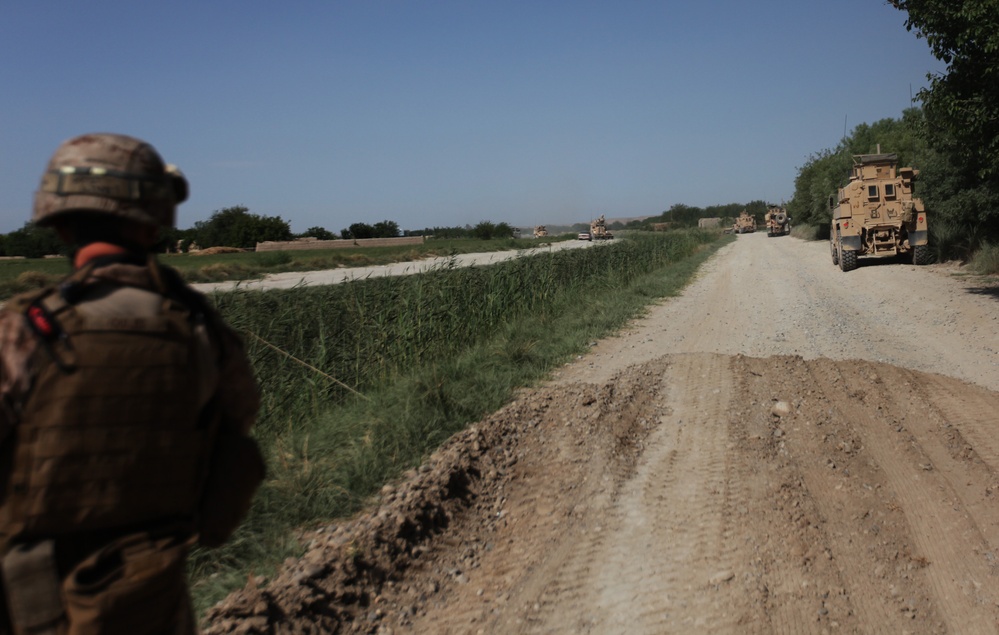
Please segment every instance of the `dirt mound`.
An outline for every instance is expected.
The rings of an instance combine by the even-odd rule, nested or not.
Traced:
[[[525,391],[520,399],[466,431],[457,434],[418,469],[408,472],[401,482],[383,487],[381,503],[369,512],[349,522],[328,527],[311,535],[308,553],[299,561],[286,563],[284,570],[266,588],[248,588],[231,595],[207,614],[205,633],[337,632],[369,632],[389,610],[382,594],[392,590],[403,598],[393,608],[398,615],[417,615],[451,578],[461,578],[461,571],[452,567],[414,585],[407,582],[406,573],[416,564],[436,561],[438,555],[428,555],[436,540],[452,533],[456,518],[470,515],[482,521],[482,529],[508,524],[503,511],[504,493],[510,481],[520,478],[524,466],[557,462],[564,443],[581,443],[611,454],[631,455],[650,422],[620,415],[648,399],[648,394],[629,392],[625,379],[616,387],[573,386],[543,391]],[[467,567],[476,551],[492,547],[479,543],[462,556]],[[577,462],[576,473],[588,468]]]

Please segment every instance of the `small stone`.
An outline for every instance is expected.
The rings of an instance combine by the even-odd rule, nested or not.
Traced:
[[[735,576],[734,572],[728,571],[720,571],[712,576],[709,580],[709,584],[716,585],[732,580]]]
[[[771,409],[771,414],[778,417],[783,417],[789,415],[791,412],[791,407],[789,403],[785,401],[778,401],[774,403]]]

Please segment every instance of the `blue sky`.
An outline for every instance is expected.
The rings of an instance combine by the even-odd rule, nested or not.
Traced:
[[[282,216],[297,233],[317,224],[336,232],[354,222],[396,221],[404,229],[504,221],[516,226],[580,222],[605,213],[609,218],[657,214],[677,203],[700,206],[761,199],[773,202],[790,199],[797,170],[813,152],[835,146],[846,128],[900,115],[931,72],[944,71],[924,43],[904,28],[904,15],[881,0],[815,2],[722,0],[508,1],[472,0],[180,1],[175,2],[7,0],[0,7],[0,233],[18,229],[30,215],[32,194],[50,154],[62,140],[88,131],[120,132],[145,139],[185,171],[191,183],[191,199],[179,208],[178,225],[185,228],[227,206],[246,205],[253,213]]]

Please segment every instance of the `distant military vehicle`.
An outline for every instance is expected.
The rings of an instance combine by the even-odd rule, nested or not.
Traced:
[[[601,215],[597,220],[591,221],[590,230],[590,235],[593,240],[606,240],[615,238],[613,235],[606,227],[605,215]]]
[[[756,219],[745,210],[744,209],[735,220],[733,228],[734,232],[738,234],[755,232],[756,228]]]
[[[889,257],[901,255],[911,258],[912,263],[918,265],[928,264],[930,258],[927,236],[927,217],[922,201],[914,196],[913,184],[920,171],[909,167],[897,168],[897,154],[878,154],[855,155],[849,183],[830,198],[831,215],[830,246],[832,261],[845,272],[857,268],[859,257]]]
[[[764,218],[767,229],[767,233],[768,237],[780,236],[790,234],[791,227],[790,222],[791,218],[782,207],[774,206],[769,206]]]
[[[548,233],[545,225],[541,225],[534,228],[534,237],[537,238],[547,237]]]

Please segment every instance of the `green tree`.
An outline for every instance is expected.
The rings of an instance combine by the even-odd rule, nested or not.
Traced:
[[[704,211],[702,208],[690,206],[682,203],[678,203],[673,205],[659,216],[646,219],[645,224],[649,226],[655,223],[668,222],[673,223],[673,227],[688,226],[696,226],[698,218],[701,218]]]
[[[472,236],[482,240],[488,240],[492,238],[495,230],[495,225],[489,221],[481,221],[472,229]]]
[[[373,237],[380,238],[394,238],[400,236],[400,228],[396,222],[388,220],[383,220],[383,221],[376,223],[373,228]]]
[[[7,256],[21,256],[29,258],[37,258],[53,254],[65,254],[68,250],[53,229],[40,227],[32,223],[28,222],[20,229],[2,236],[0,243],[0,255]]]
[[[948,65],[945,73],[930,76],[930,86],[919,93],[928,123],[927,132],[937,151],[945,152],[954,163],[999,187],[999,5],[993,0],[888,0],[892,5],[907,13],[906,28],[927,41],[933,55]]]
[[[301,237],[313,237],[319,240],[332,240],[337,238],[336,234],[320,226],[316,226],[307,229]]]
[[[501,239],[514,238],[516,233],[516,229],[505,222],[498,222],[494,228],[494,238]]]
[[[257,242],[291,240],[293,236],[288,223],[279,217],[270,217],[249,213],[248,208],[240,205],[215,211],[207,221],[197,221],[194,226],[194,238],[202,247],[223,246],[246,248],[254,248]]]
[[[374,238],[374,227],[365,223],[354,223],[347,229],[341,232],[342,237],[346,239],[361,239]]]
[[[471,236],[482,240],[503,239],[514,238],[514,228],[505,222],[495,223],[488,221],[480,221],[471,231]]]

